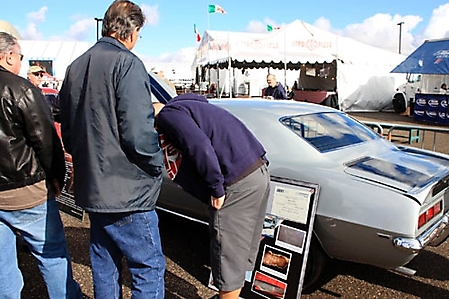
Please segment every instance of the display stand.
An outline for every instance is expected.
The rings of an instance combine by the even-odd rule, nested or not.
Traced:
[[[319,185],[305,182],[271,176],[271,190],[259,251],[254,270],[251,275],[247,275],[247,279],[239,297],[247,299],[266,298],[272,299],[293,298],[300,298],[305,274],[310,243],[313,232],[313,226],[319,192]]]

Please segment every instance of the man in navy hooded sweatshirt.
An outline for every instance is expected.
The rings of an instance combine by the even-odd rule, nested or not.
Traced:
[[[194,94],[182,94],[171,100],[162,108],[161,104],[155,104],[156,123],[157,129],[165,141],[169,141],[173,146],[181,152],[181,161],[170,172],[174,181],[186,191],[210,206],[209,228],[211,265],[214,284],[219,290],[219,298],[237,298],[244,284],[246,271],[252,271],[257,255],[269,193],[269,175],[265,156],[266,152],[262,145],[244,124],[227,110],[209,103],[205,97]]]

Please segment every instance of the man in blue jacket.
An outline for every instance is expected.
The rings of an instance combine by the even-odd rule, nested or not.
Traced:
[[[172,179],[185,190],[210,206],[209,230],[210,234],[210,255],[214,284],[219,290],[219,298],[238,298],[245,279],[245,272],[253,270],[266,211],[269,192],[269,175],[263,146],[242,122],[226,110],[209,103],[205,97],[194,94],[181,94],[170,101],[162,108],[155,103],[157,128],[163,139],[169,142],[182,153],[178,172],[174,166],[170,171]]]
[[[284,88],[281,83],[277,82],[274,74],[271,74],[267,75],[267,82],[268,86],[265,90],[263,97],[267,99],[282,100],[287,98],[286,92]]]
[[[139,37],[139,31],[146,21],[142,11],[134,2],[119,0],[112,3],[103,17],[102,38],[69,66],[60,93],[61,125],[63,141],[66,151],[72,155],[74,170],[74,192],[76,203],[89,212],[90,223],[90,250],[95,298],[121,298],[121,262],[124,255],[132,277],[132,298],[164,298],[164,282],[165,258],[162,252],[155,207],[162,181],[163,155],[158,143],[158,135],[154,128],[154,111],[151,97],[149,76],[141,60],[131,52]]]

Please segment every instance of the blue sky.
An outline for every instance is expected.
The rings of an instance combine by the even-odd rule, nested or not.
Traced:
[[[402,30],[402,54],[409,54],[426,39],[449,37],[449,1],[429,0],[425,1],[411,0],[384,0],[370,1],[342,0],[338,1],[322,0],[307,1],[291,0],[269,1],[265,0],[251,1],[222,0],[215,2],[200,0],[193,1],[177,0],[166,1],[156,0],[144,0],[135,2],[143,8],[147,17],[147,24],[141,31],[142,38],[134,50],[143,60],[153,62],[192,62],[197,45],[192,24],[196,24],[202,36],[206,29],[212,30],[258,32],[265,32],[267,24],[278,26],[290,23],[298,19],[330,31],[359,40],[366,43],[393,51],[398,51],[399,29],[396,23],[403,22]],[[14,13],[6,14],[4,9],[0,15],[0,20],[7,21],[17,28],[24,39],[49,40],[76,40],[94,43],[96,39],[96,24],[95,17],[102,18],[111,1],[93,0],[62,1],[58,0],[27,0],[14,4]],[[209,4],[217,4],[226,10],[227,14],[208,14],[207,9]]]

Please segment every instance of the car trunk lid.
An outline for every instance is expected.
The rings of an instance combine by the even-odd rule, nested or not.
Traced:
[[[448,174],[448,169],[444,166],[429,161],[421,157],[417,156],[405,155],[401,150],[381,157],[374,157],[366,156],[345,163],[345,172],[350,175],[365,179],[372,182],[393,188],[401,192],[408,193],[414,195],[421,193],[427,188],[430,193],[430,188],[442,190],[447,188],[448,186],[444,179]],[[427,196],[420,196],[419,200],[422,205]]]

